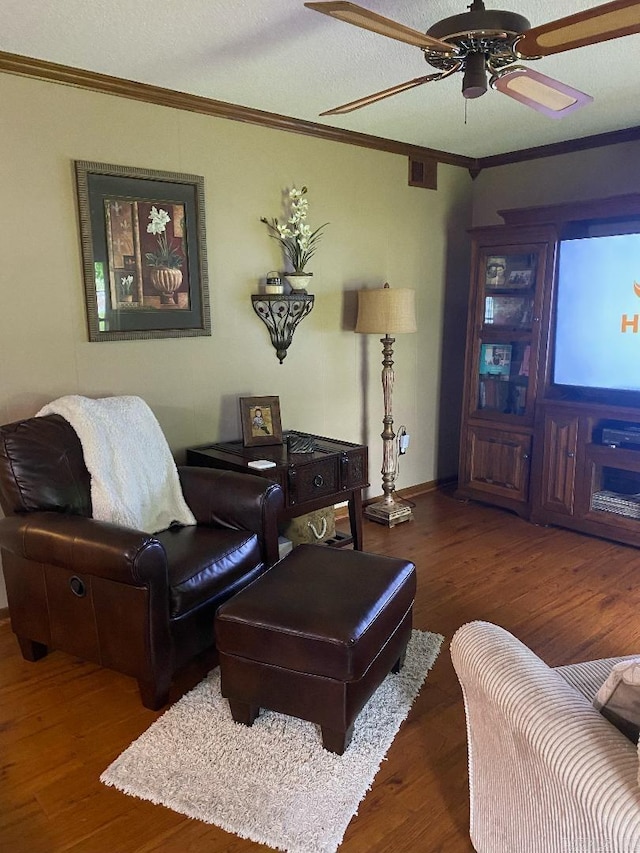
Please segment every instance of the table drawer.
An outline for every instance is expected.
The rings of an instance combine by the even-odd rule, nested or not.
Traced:
[[[335,456],[327,459],[315,460],[308,464],[299,464],[289,467],[287,476],[288,480],[288,487],[289,505],[293,506],[308,501],[313,501],[324,496],[332,494],[339,490],[338,461]]]

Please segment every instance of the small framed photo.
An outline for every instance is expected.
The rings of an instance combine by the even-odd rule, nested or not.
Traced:
[[[245,447],[267,445],[282,444],[282,431],[279,398],[275,396],[267,396],[263,397],[239,397],[243,442]]]
[[[509,272],[507,283],[507,287],[512,288],[520,288],[525,289],[531,287],[533,275],[533,269],[514,269]]]
[[[489,256],[486,258],[485,277],[485,286],[489,288],[500,288],[505,286],[505,273],[507,265],[505,256]]]
[[[485,296],[485,312],[484,321],[486,325],[495,325],[512,326],[523,328],[531,325],[533,304],[531,298],[527,296],[497,296]]]
[[[512,352],[512,344],[481,344],[479,372],[481,376],[492,377],[504,381],[509,381],[511,368]]]

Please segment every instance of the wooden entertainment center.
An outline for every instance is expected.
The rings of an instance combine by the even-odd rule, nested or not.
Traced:
[[[556,525],[634,545],[640,545],[640,497],[640,450],[640,394],[572,393],[552,381],[558,247],[561,239],[588,236],[596,230],[640,231],[640,193],[546,207],[499,211],[506,224],[472,229],[472,259],[458,488],[457,497],[479,500],[506,508],[536,523]]]

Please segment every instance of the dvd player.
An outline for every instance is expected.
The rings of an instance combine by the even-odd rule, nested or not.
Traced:
[[[604,427],[602,431],[602,443],[611,446],[631,445],[640,446],[640,425],[630,425],[622,428]]]

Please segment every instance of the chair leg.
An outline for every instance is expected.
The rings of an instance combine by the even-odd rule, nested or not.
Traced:
[[[17,635],[17,638],[22,656],[26,661],[34,662],[46,656],[48,652],[48,648],[46,645],[36,641],[33,641],[23,636]]]
[[[334,753],[338,755],[342,755],[349,745],[353,734],[353,724],[345,731],[338,731],[325,727],[321,727],[323,746],[326,750]]]
[[[164,680],[157,682],[138,679],[138,686],[142,703],[145,708],[155,711],[160,709],[169,702],[170,680]]]
[[[231,713],[234,721],[250,727],[258,716],[259,714],[259,706],[257,706],[231,699],[228,700]]]

